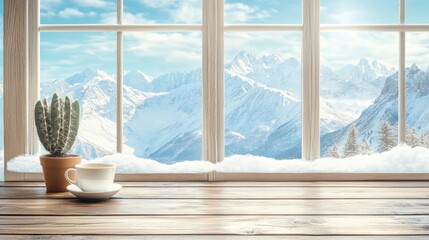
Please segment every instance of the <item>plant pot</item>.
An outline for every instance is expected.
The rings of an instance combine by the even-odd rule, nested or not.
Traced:
[[[81,155],[70,155],[62,157],[55,157],[48,155],[40,155],[40,162],[43,169],[43,173],[45,181],[47,192],[63,192],[67,191],[66,187],[70,184],[67,181],[64,176],[65,171],[69,168],[73,168],[77,164],[81,163]],[[74,181],[76,176],[72,172],[69,177]]]

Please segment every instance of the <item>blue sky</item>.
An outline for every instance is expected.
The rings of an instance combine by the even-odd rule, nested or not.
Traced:
[[[41,81],[49,81],[59,78],[63,78],[89,67],[101,69],[111,74],[116,73],[116,33],[98,33],[87,32],[83,33],[41,33]],[[184,33],[140,32],[140,33],[124,33],[124,70],[139,69],[153,76],[168,72],[183,71],[201,67],[201,33],[191,32]],[[361,33],[322,33],[321,38],[321,54],[322,64],[336,68],[347,63],[356,63],[361,58],[376,59],[390,66],[397,66],[397,41],[395,33]],[[321,0],[321,22],[329,24],[343,23],[380,24],[398,24],[398,0]],[[193,24],[201,24],[201,0],[124,0],[124,22],[130,24],[160,23]],[[116,20],[116,0],[41,0],[41,24],[114,24]],[[301,0],[226,0],[225,9],[225,23],[256,23],[269,24],[284,23],[301,24],[302,14]],[[226,33],[225,52],[226,61],[230,61],[241,50],[253,51],[258,55],[274,53],[280,53],[286,57],[300,58],[301,44],[301,33],[276,33],[258,32],[256,33]],[[420,34],[408,38],[409,60],[424,65],[429,53],[427,47],[429,34]],[[427,12],[429,5],[429,0],[407,0],[407,23],[429,23]],[[426,53],[422,54],[421,50],[427,50]]]

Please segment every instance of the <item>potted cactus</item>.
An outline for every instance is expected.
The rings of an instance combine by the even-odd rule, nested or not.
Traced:
[[[78,101],[71,102],[69,97],[61,98],[54,92],[50,106],[47,99],[40,100],[36,103],[35,110],[35,123],[39,139],[43,146],[50,154],[40,155],[40,161],[42,166],[47,192],[61,192],[65,191],[68,184],[63,175],[67,169],[73,167],[81,162],[81,156],[77,155],[71,155],[67,154],[74,144],[78,131],[79,126],[80,106]]]

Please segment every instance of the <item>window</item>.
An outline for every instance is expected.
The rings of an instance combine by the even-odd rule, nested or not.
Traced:
[[[334,149],[336,148],[341,158],[360,154],[371,154],[375,152],[383,152],[397,145],[398,101],[398,82],[394,80],[399,59],[397,51],[391,51],[398,49],[398,37],[396,33],[386,32],[327,32],[321,34],[321,89],[320,93],[321,101],[321,120],[320,124],[321,132],[321,156],[329,156],[335,154]],[[349,151],[354,147],[348,143],[353,140],[352,136],[353,130],[357,135],[357,148],[354,153]]]
[[[352,169],[354,159],[329,159],[305,162],[300,159],[312,160],[328,156],[340,158],[365,154],[384,152],[406,142],[413,146],[425,146],[428,132],[426,101],[426,57],[429,27],[424,15],[425,4],[417,0],[349,0],[300,0],[270,1],[214,0],[180,0],[168,1],[146,0],[90,1],[40,1],[40,10],[35,15],[39,1],[28,1],[28,40],[28,74],[15,82],[5,79],[18,95],[28,91],[30,95],[22,112],[5,103],[6,120],[13,125],[5,134],[6,138],[12,138],[11,130],[17,132],[17,148],[6,149],[6,159],[25,153],[36,154],[39,145],[31,119],[31,107],[39,96],[46,97],[56,90],[80,100],[84,109],[79,138],[74,151],[89,159],[101,158],[118,163],[120,172],[137,174],[121,175],[121,179],[148,179],[143,173],[155,174],[187,173],[184,179],[201,180],[255,179],[254,175],[236,175],[240,171],[269,173],[276,172],[345,172],[356,173],[379,172],[427,172],[426,168],[414,169],[412,164],[397,168],[380,164],[371,169],[366,163]],[[37,179],[39,175],[19,174],[11,168],[5,171],[8,179]],[[11,112],[26,120],[13,121]],[[25,81],[25,90],[16,86]],[[348,151],[348,139],[352,142]]]
[[[81,155],[85,159],[91,159],[116,153],[116,115],[117,84],[114,70],[116,69],[116,34],[112,33],[82,32],[40,32],[40,98],[50,98],[53,92],[58,92],[63,95],[70,96],[74,99],[79,100],[82,106],[82,115],[80,126],[79,136],[72,151]],[[39,150],[44,151],[42,145]]]

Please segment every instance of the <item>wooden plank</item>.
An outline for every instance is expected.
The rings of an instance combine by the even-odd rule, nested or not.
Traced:
[[[98,235],[0,235],[0,239],[5,240],[50,240],[54,239],[65,240],[107,240],[120,238],[122,240],[225,240],[223,239],[232,240],[282,240],[286,239],[291,240],[301,240],[305,239],[312,240],[405,240],[403,239],[412,240],[427,240],[429,236],[414,236],[410,235],[406,236],[345,236],[289,236],[248,236],[226,235],[172,235],[168,236],[162,235],[149,236],[141,235],[128,236],[122,235],[120,236]]]
[[[156,188],[124,187],[114,198],[157,199],[348,199],[352,198],[359,199],[403,199],[407,198],[420,199],[429,199],[429,189],[425,188],[401,188],[400,191],[390,188],[363,188],[365,187],[353,188],[325,187],[311,188],[268,187],[263,188],[245,187],[236,187],[232,188],[226,187],[213,187],[209,188],[199,187],[186,188],[180,187]],[[44,188],[40,187],[23,187],[19,188],[0,188],[0,199],[17,198],[26,198],[30,199],[39,198],[72,198],[71,193],[46,193]]]
[[[243,235],[352,235],[429,235],[429,216],[261,216],[255,215],[253,216],[127,216],[94,217],[90,216],[71,217],[59,216],[3,216],[0,220],[0,234],[44,234],[48,233],[53,234],[100,234],[107,235],[112,234],[119,235],[135,234],[133,235],[146,234],[175,235],[187,234],[192,235],[208,235],[212,234]]]
[[[26,153],[27,147],[27,133],[28,129],[27,122],[28,91],[27,78],[27,29],[27,5],[28,1],[24,0],[5,0],[4,3],[4,84],[4,149],[4,157],[5,181],[19,181],[23,180],[23,174],[11,172],[7,171],[7,162],[11,159],[15,157]]]
[[[193,182],[118,182],[125,187],[221,187],[219,186],[226,187],[349,187],[354,188],[354,187],[383,188],[406,188],[410,187],[415,188],[429,188],[429,181],[348,181],[310,182],[216,182],[197,181]],[[45,183],[41,182],[0,182],[0,187],[43,187]]]
[[[199,199],[113,199],[109,201],[99,202],[89,202],[85,203],[72,199],[34,199],[30,200],[22,199],[16,199],[12,200],[0,200],[0,216],[11,215],[22,216],[26,215],[39,216],[94,216],[127,215],[131,216],[146,215],[256,215],[368,215],[429,215],[429,204],[426,199],[418,200],[393,200],[377,199],[373,200],[359,199],[344,199],[340,200],[332,199],[308,200],[225,200]]]

